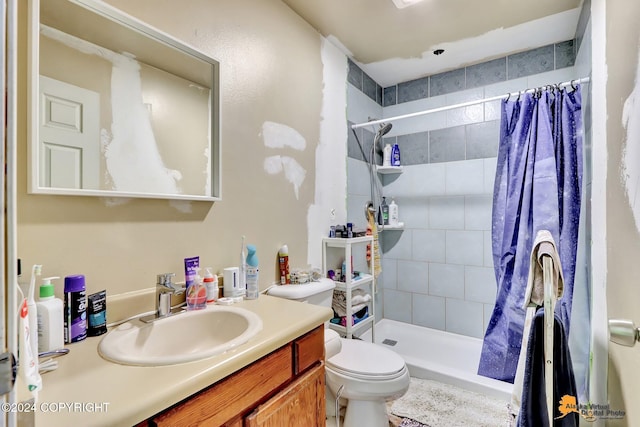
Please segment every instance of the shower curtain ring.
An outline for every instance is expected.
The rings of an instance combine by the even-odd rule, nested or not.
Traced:
[[[572,88],[574,91],[578,89],[577,88],[575,85],[575,80],[571,80],[570,84]]]

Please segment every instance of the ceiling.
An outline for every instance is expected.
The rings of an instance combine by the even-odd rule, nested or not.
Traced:
[[[401,9],[396,8],[391,0],[281,0],[323,35],[339,47],[378,83],[385,87],[393,84],[530,49],[574,38],[579,17],[582,0],[429,0]],[[435,49],[445,49],[442,55],[432,54]]]

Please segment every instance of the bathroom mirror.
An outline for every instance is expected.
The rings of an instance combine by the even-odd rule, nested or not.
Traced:
[[[80,195],[157,198],[220,201],[219,62],[101,1],[93,0],[29,0],[29,166],[29,192],[39,194]]]

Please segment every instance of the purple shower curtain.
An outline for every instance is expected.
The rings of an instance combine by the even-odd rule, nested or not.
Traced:
[[[569,333],[578,236],[582,171],[582,127],[580,87],[557,88],[524,94],[516,99],[502,100],[501,137],[498,154],[493,204],[492,243],[494,267],[497,283],[496,303],[485,334],[478,372],[481,375],[513,383],[521,346],[525,312],[522,308],[527,281],[531,248],[538,230],[545,229],[550,231],[557,245],[564,276],[564,295],[558,302],[556,312],[562,320],[565,331]]]

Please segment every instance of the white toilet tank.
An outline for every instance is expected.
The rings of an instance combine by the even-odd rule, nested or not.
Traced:
[[[309,303],[315,305],[324,306],[330,308],[332,305],[333,291],[335,284],[332,279],[322,278],[319,281],[296,285],[277,285],[273,286],[266,291],[267,294],[272,296]]]

